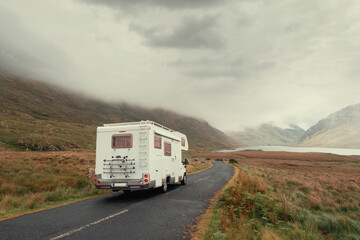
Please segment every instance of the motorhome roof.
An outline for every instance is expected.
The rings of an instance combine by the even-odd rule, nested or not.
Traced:
[[[117,123],[105,124],[102,126],[107,127],[120,126],[133,125],[142,125],[151,124],[159,127],[169,131],[172,132],[174,132],[175,131],[171,129],[160,124],[153,121],[145,120],[147,121],[142,120],[144,121],[134,122]]]

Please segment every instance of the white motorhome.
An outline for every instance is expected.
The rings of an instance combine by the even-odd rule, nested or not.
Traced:
[[[140,190],[154,188],[161,188],[163,192],[167,191],[168,184],[180,183],[185,185],[187,181],[186,168],[182,160],[182,150],[188,150],[188,142],[186,136],[179,132],[170,129],[155,122],[146,120],[148,121],[107,124],[97,128],[96,153],[95,186],[100,189],[111,189],[114,191],[122,190],[126,192],[133,190]]]

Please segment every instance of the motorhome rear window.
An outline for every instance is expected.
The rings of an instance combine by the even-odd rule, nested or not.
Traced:
[[[112,138],[112,148],[116,149],[119,148],[132,148],[133,144],[133,138],[132,134],[124,134],[120,135],[113,135]]]
[[[167,156],[171,156],[171,143],[169,142],[164,142],[164,155]]]
[[[161,149],[162,144],[161,137],[162,136],[156,135],[154,137],[154,147],[158,149]]]
[[[181,141],[181,145],[184,146],[185,146],[185,140],[182,136]]]

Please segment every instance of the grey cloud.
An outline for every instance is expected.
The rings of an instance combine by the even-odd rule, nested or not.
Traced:
[[[196,8],[194,9],[203,8],[207,8],[218,5],[224,4],[227,0],[100,0],[102,1],[96,0],[79,0],[90,4],[103,5],[109,7],[113,9],[128,10],[137,10],[143,7],[152,7],[156,6],[161,7],[168,9],[179,9]]]
[[[326,5],[320,0],[299,1],[231,0],[111,0],[36,1],[0,0],[0,67],[23,73],[28,77],[35,78],[41,74],[40,80],[55,82],[61,85],[106,101],[114,102],[123,100],[151,107],[162,107],[204,118],[215,126],[225,130],[233,130],[239,126],[257,125],[267,121],[292,123],[299,124],[305,128],[322,117],[344,106],[360,102],[359,60],[360,18],[358,12],[359,2],[335,0]]]
[[[221,58],[203,58],[192,60],[187,59],[185,60],[181,58],[171,62],[167,65],[179,69],[183,74],[199,78],[223,78],[223,77],[236,79],[248,77],[254,74],[259,73],[273,69],[277,66],[276,62],[270,61],[264,61],[254,62],[251,58],[243,57],[239,57],[232,59],[228,59],[223,57]]]
[[[39,69],[50,69],[51,67],[41,60],[31,55],[24,51],[13,46],[7,44],[1,41],[0,42],[0,68],[5,71],[12,72],[22,73],[31,72],[31,76]]]
[[[244,14],[242,15],[244,16],[239,17],[239,19],[237,21],[237,27],[240,28],[248,27],[252,25],[254,21],[255,20],[251,18],[251,17]]]
[[[201,95],[204,97],[214,96],[225,95],[238,94],[239,92],[234,86],[236,85],[236,81],[232,79],[223,79],[222,81],[218,81],[210,79],[197,79],[197,80],[189,82],[190,83],[184,84],[181,88],[180,86],[180,91],[183,92],[191,93],[195,95]]]
[[[29,53],[24,46],[31,41],[26,30],[21,24],[18,17],[0,5],[0,33],[2,37],[0,39],[0,67],[3,71],[14,72],[19,72],[23,73],[37,69],[50,68],[45,62]],[[26,42],[22,41],[24,35],[28,37]],[[19,44],[21,41],[23,44]]]
[[[172,67],[178,68],[183,74],[199,78],[212,78],[229,77],[234,78],[242,76],[246,74],[243,68],[244,64],[244,60],[240,58],[235,60],[229,60],[222,58],[203,58],[199,59],[191,60],[178,59],[167,64]]]
[[[292,23],[286,26],[285,28],[285,32],[295,32],[299,31],[302,26],[302,24],[298,22],[294,22],[296,23]]]
[[[71,64],[71,62],[65,53],[44,39],[30,31],[16,14],[12,12],[0,5],[0,35],[2,36],[0,39],[0,69],[9,73],[16,73],[27,77],[53,80],[58,77],[58,71],[62,71],[62,81],[66,81],[67,74],[67,70]]]
[[[220,49],[224,47],[224,42],[219,32],[217,24],[217,18],[213,16],[205,16],[200,18],[188,17],[183,18],[181,24],[168,33],[159,27],[153,28],[145,28],[134,23],[131,23],[129,28],[131,32],[132,31],[136,32],[145,38],[145,43],[151,47],[164,48],[194,49]]]

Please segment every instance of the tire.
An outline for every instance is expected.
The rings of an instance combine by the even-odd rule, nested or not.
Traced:
[[[161,188],[161,192],[163,193],[167,192],[168,188],[167,181],[165,180],[164,184]]]
[[[187,177],[186,173],[183,177],[183,180],[181,181],[181,185],[186,185],[187,183]]]

